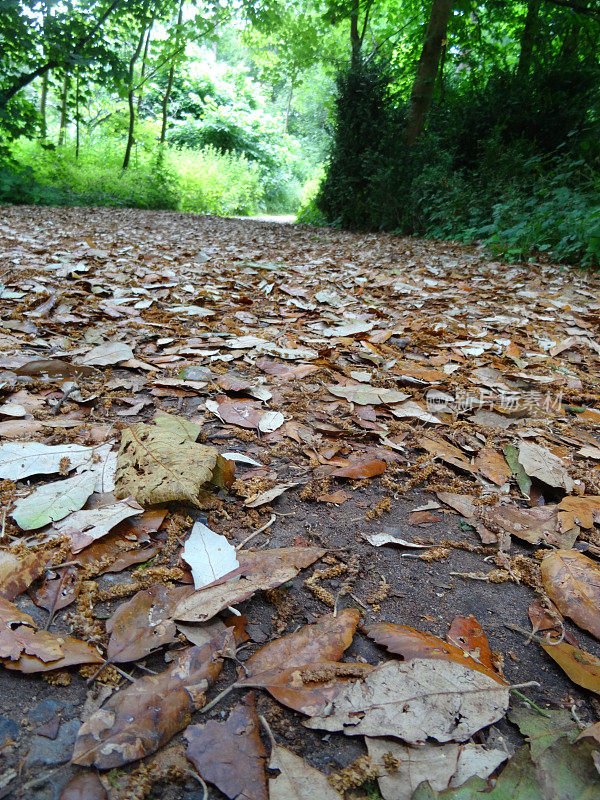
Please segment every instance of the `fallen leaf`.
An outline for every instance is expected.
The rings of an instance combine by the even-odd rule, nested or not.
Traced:
[[[165,645],[176,640],[177,630],[171,616],[176,605],[191,594],[193,590],[191,586],[181,586],[157,583],[145,590],[138,591],[130,600],[121,604],[106,623],[106,630],[110,635],[107,651],[108,660],[115,663],[134,661],[147,655]]]
[[[74,364],[58,359],[37,359],[26,363],[16,369],[17,375],[33,377],[47,377],[53,379],[70,379],[82,376],[93,376],[98,374],[97,370],[90,366]]]
[[[340,489],[334,492],[320,495],[316,498],[318,502],[323,502],[330,503],[336,505],[340,505],[350,499],[350,495]]]
[[[391,409],[393,415],[399,418],[410,418],[417,419],[422,422],[430,424],[441,424],[442,422],[439,418],[429,412],[418,403],[413,401],[409,401],[395,406]]]
[[[466,617],[458,615],[453,620],[446,636],[447,642],[459,648],[473,659],[490,670],[494,671],[494,666],[492,658],[492,652],[486,635],[477,619],[472,615]]]
[[[323,616],[315,623],[302,627],[299,631],[271,642],[254,654],[245,664],[248,675],[256,675],[261,672],[278,668],[282,669],[325,661],[336,662],[352,642],[355,631],[360,619],[360,612],[356,609],[344,609],[336,615],[332,613]]]
[[[512,471],[503,455],[492,448],[486,447],[480,450],[475,459],[475,465],[479,473],[500,487],[512,476]]]
[[[365,459],[352,462],[347,466],[335,470],[331,473],[332,477],[355,479],[361,479],[370,478],[382,474],[386,468],[386,462],[376,459]]]
[[[17,480],[34,475],[49,474],[60,472],[65,473],[79,467],[90,467],[96,453],[96,449],[73,444],[57,445],[53,446],[35,442],[10,442],[0,444],[0,478],[13,480]]]
[[[498,749],[488,749],[482,745],[472,743],[460,744],[453,743],[439,744],[424,743],[418,747],[402,744],[387,738],[367,737],[365,739],[369,756],[376,767],[380,769],[379,786],[383,800],[411,800],[414,792],[422,782],[428,781],[432,789],[439,791],[460,786],[475,775],[485,779],[501,764],[508,758],[508,753]],[[389,758],[388,753],[393,758],[395,769],[388,773],[386,768]]]
[[[271,502],[289,489],[298,485],[297,481],[286,483],[278,484],[270,489],[248,498],[244,501],[244,505],[249,508],[255,508]]]
[[[90,545],[97,540],[106,535],[120,523],[129,518],[143,513],[143,509],[132,497],[122,501],[94,509],[78,511],[70,515],[65,519],[53,525],[54,530],[60,535],[68,537],[71,541],[71,549],[73,553],[77,553]]]
[[[546,556],[541,562],[541,571],[544,588],[550,598],[556,605],[563,615],[570,617],[579,627],[592,633],[596,638],[600,638],[600,566],[585,555],[574,550],[557,550]]]
[[[239,567],[235,547],[229,543],[225,536],[217,534],[201,522],[195,522],[189,537],[186,541],[182,553],[182,557],[191,568],[195,588],[200,589],[233,571]]]
[[[44,630],[38,630],[32,617],[19,609],[12,603],[0,597],[0,658],[6,668],[19,671],[28,674],[34,672],[43,672],[75,664],[86,664],[101,663],[102,659],[95,650],[85,643],[66,635],[56,635]]]
[[[212,483],[218,486],[229,485],[233,476],[233,465],[221,457],[216,449],[192,442],[184,432],[177,434],[173,429],[137,423],[123,430],[115,483],[115,497],[122,499],[132,496],[143,506],[163,503],[175,500],[186,501],[201,507],[205,501],[207,484]]]
[[[271,754],[269,765],[269,769],[279,771],[278,776],[269,778],[269,800],[343,800],[342,796],[331,785],[325,775],[309,765],[306,761],[272,740]]]
[[[475,732],[504,717],[509,701],[509,689],[499,684],[498,680],[455,661],[416,658],[408,661],[389,661],[375,668],[364,680],[352,683],[333,699],[330,706],[304,723],[309,728],[343,732],[347,735],[394,736],[414,745],[430,737],[440,742],[468,740]]]
[[[557,506],[561,529],[563,531],[567,531],[578,525],[591,531],[594,527],[595,519],[600,517],[600,496],[586,496],[582,497],[566,496]]]
[[[173,614],[174,619],[192,622],[203,622],[210,619],[221,610],[246,600],[257,591],[276,587],[292,579],[303,568],[307,567],[323,555],[325,550],[313,547],[275,549],[268,551],[238,551],[237,555],[240,562],[239,579],[221,582],[197,591],[177,606]]]
[[[477,469],[460,449],[443,440],[436,440],[425,437],[419,438],[419,445],[429,452],[433,456],[457,468],[457,469],[471,473],[476,473]]]
[[[182,417],[161,411],[154,417],[154,424],[165,431],[172,433],[175,437],[188,439],[192,442],[195,442],[202,431],[202,426],[188,420]]]
[[[98,775],[94,772],[87,772],[77,775],[71,779],[67,785],[63,788],[58,800],[107,800],[108,796],[106,791]]]
[[[221,654],[231,638],[229,633],[202,647],[190,647],[183,651],[168,669],[157,675],[144,676],[115,694],[81,726],[76,738],[72,760],[76,764],[104,769],[111,769],[139,759],[153,753],[169,741],[174,734],[188,726],[192,712],[205,704],[205,692],[218,676],[222,666]]]
[[[40,528],[50,523],[59,521],[72,512],[81,509],[93,492],[94,483],[86,472],[67,479],[40,486],[22,500],[17,501],[11,515],[23,530],[32,530]]]
[[[46,565],[50,558],[50,552],[42,550],[17,555],[8,551],[0,551],[0,596],[11,601],[28,588],[31,583],[43,573]]]
[[[405,660],[414,659],[436,659],[454,662],[482,673],[500,683],[504,683],[503,679],[493,669],[476,659],[462,648],[428,633],[424,633],[408,626],[403,626],[392,623],[374,623],[365,627],[366,634],[380,645],[386,647],[388,651],[400,656]]]
[[[567,493],[571,493],[573,489],[573,483],[563,462],[546,447],[522,440],[519,444],[519,452],[518,459],[526,474],[530,477],[534,477],[550,486],[564,489]]]
[[[540,640],[540,645],[544,650],[561,668],[573,682],[600,695],[600,658],[588,652],[563,641],[555,644],[546,644]]]
[[[358,405],[370,405],[391,404],[400,403],[410,397],[410,395],[391,389],[379,387],[374,387],[369,384],[355,384],[347,386],[328,386],[327,389],[334,396],[343,398]]]
[[[427,549],[431,545],[416,544],[418,543],[411,542],[387,533],[382,533],[368,534],[362,533],[361,536],[372,545],[378,547],[386,545],[394,545],[402,547],[415,548],[419,549],[422,548]]]
[[[187,742],[187,757],[194,765],[205,781],[214,785],[225,795],[232,800],[268,800],[267,781],[265,771],[266,753],[259,734],[259,724],[253,695],[249,694],[242,703],[234,707],[226,721],[220,722],[211,720],[204,724],[188,726],[184,736]]]
[[[115,341],[103,344],[93,348],[84,356],[80,356],[75,359],[79,365],[90,366],[101,366],[114,365],[133,358],[134,354],[130,346],[124,342]]]
[[[504,456],[520,489],[523,496],[528,499],[532,484],[532,481],[519,461],[519,451],[514,445],[507,445],[504,449]]]
[[[282,426],[285,421],[285,417],[281,412],[275,411],[268,411],[263,413],[258,423],[258,429],[263,433],[267,434],[273,432]]]

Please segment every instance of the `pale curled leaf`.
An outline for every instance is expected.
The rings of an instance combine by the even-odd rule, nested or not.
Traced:
[[[23,530],[32,530],[40,528],[50,523],[60,521],[69,514],[82,508],[94,490],[94,482],[86,472],[66,479],[43,485],[36,489],[26,497],[16,503],[11,515]]]

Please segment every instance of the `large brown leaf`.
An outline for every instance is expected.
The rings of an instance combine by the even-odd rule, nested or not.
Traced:
[[[57,635],[44,630],[37,630],[33,618],[5,599],[0,598],[0,659],[7,669],[19,671],[25,673],[44,672],[76,664],[101,663],[102,659],[95,650],[85,643],[66,635]]]
[[[177,636],[177,629],[171,617],[173,610],[178,603],[193,592],[192,586],[177,586],[158,583],[145,590],[141,590],[128,601],[120,605],[112,616],[107,620],[106,629],[110,636],[106,658],[115,663],[134,661],[175,640]]]
[[[281,669],[319,662],[336,662],[352,642],[354,634],[360,618],[360,612],[356,609],[344,609],[336,615],[332,613],[323,616],[316,623],[305,626],[295,633],[272,641],[252,656],[245,664],[249,675],[256,675],[261,672],[277,668]]]
[[[222,666],[221,651],[230,644],[231,632],[227,633],[202,647],[191,647],[185,650],[167,670],[160,674],[143,677],[113,696],[81,726],[76,739],[72,761],[77,764],[87,766],[93,765],[100,769],[110,769],[139,759],[156,751],[189,724],[191,713],[205,704],[205,691],[218,675]]]
[[[600,638],[600,566],[585,555],[574,550],[557,550],[544,558],[541,564],[541,569],[543,584],[548,595],[564,615],[569,617],[580,627]]]
[[[143,506],[152,505],[173,501],[185,501],[201,507],[207,500],[206,488],[210,483],[220,486],[229,485],[233,477],[233,464],[219,455],[216,448],[194,443],[185,432],[177,433],[175,429],[162,426],[136,423],[123,431],[117,465],[114,494],[118,498],[134,497]]]
[[[108,796],[106,791],[96,772],[85,772],[75,776],[64,788],[59,796],[59,800],[106,800]]]
[[[300,569],[307,567],[323,555],[325,550],[313,547],[275,549],[268,551],[238,551],[238,558],[241,567],[233,573],[194,593],[178,604],[173,613],[173,618],[183,621],[196,622],[207,621],[224,608],[241,602],[252,596],[256,591],[274,588],[292,579]],[[240,574],[239,579],[231,580]]]
[[[470,657],[483,666],[493,671],[494,669],[491,649],[487,637],[480,624],[474,616],[465,617],[459,615],[454,618],[451,624],[446,637],[448,643],[459,648]]]
[[[408,626],[403,626],[392,623],[375,623],[365,627],[366,634],[379,644],[386,647],[390,652],[400,656],[405,660],[416,658],[423,659],[436,659],[455,662],[487,675],[500,683],[504,683],[503,679],[493,669],[476,659],[462,648],[444,641],[434,635],[421,632]]]
[[[204,780],[214,785],[231,800],[268,800],[267,783],[265,770],[266,753],[259,734],[259,725],[254,698],[250,693],[245,699],[243,703],[234,707],[226,721],[222,722],[211,720],[204,724],[189,726],[185,733],[187,743],[187,757],[194,765]]]
[[[364,479],[373,477],[382,474],[386,468],[386,462],[378,459],[364,459],[354,461],[346,466],[337,469],[331,473],[332,477],[355,479]]]

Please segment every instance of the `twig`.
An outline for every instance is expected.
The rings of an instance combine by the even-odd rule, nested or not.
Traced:
[[[516,689],[511,689],[514,693],[531,706],[542,715],[550,719],[552,715],[548,712],[544,710],[526,696]]]
[[[200,709],[199,708],[200,713],[206,713],[210,710],[216,705],[226,696],[235,689],[239,688],[241,684],[236,682],[232,684],[228,687],[222,691],[209,703]]]
[[[277,518],[275,514],[272,514],[268,522],[252,533],[248,536],[240,543],[234,548],[239,551],[241,548],[255,537],[266,530],[275,522]]]
[[[74,385],[65,390],[63,395],[56,403],[53,407],[51,413],[53,415],[57,415],[65,402],[70,395],[75,391],[79,389],[78,385]]]
[[[207,785],[202,777],[198,772],[194,770],[190,770],[191,775],[200,783],[203,789],[203,796],[202,800],[208,800],[208,789]]]
[[[259,720],[263,726],[269,738],[271,744],[271,748],[274,749],[277,745],[275,740],[271,729],[268,723],[263,715],[259,715]]]

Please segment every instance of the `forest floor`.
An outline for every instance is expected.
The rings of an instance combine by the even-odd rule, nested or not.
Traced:
[[[0,797],[34,798],[252,798],[378,798],[407,800],[426,777],[437,790],[471,779],[472,797],[517,775],[544,798],[543,782],[565,780],[574,799],[581,785],[600,792],[596,728],[577,745],[574,736],[600,718],[600,567],[600,393],[600,277],[552,264],[507,265],[489,260],[476,248],[382,234],[359,234],[287,224],[134,210],[0,208],[0,596],[0,760]],[[245,674],[251,687],[238,686],[205,714],[198,709]],[[471,769],[452,742],[471,741]],[[267,751],[282,772],[267,770],[259,732]],[[257,712],[267,721],[277,746],[257,723]],[[439,707],[440,696],[456,695],[458,705]],[[422,786],[420,800],[438,796]]]

